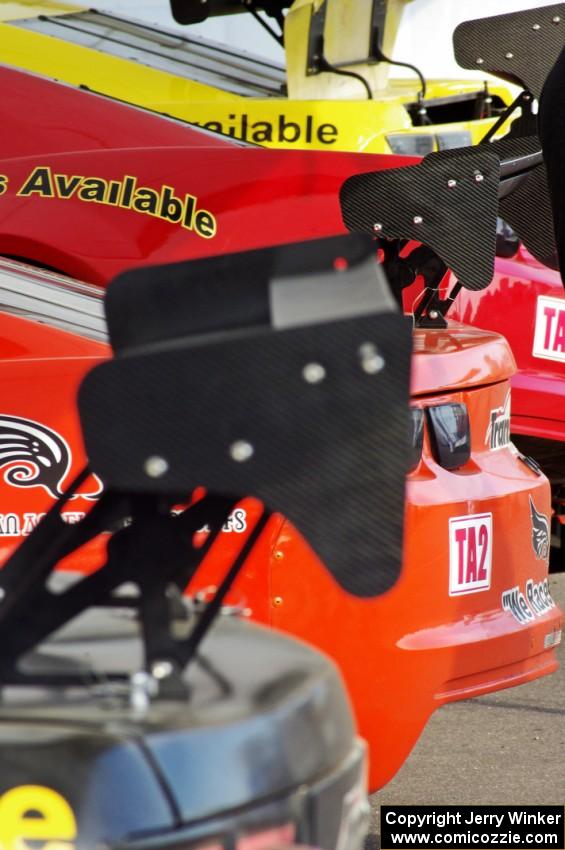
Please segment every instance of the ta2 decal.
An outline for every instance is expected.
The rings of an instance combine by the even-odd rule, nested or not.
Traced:
[[[493,533],[491,513],[451,518],[449,522],[449,596],[469,594],[490,589],[492,566],[492,541]]]
[[[524,593],[518,585],[504,592],[501,597],[503,610],[509,612],[519,624],[525,625],[544,615],[553,608],[555,604],[550,594],[548,578],[536,584],[531,578],[527,580]]]
[[[510,429],[510,401],[511,395],[509,390],[502,406],[491,411],[490,415],[489,424],[486,435],[486,444],[492,450],[497,450],[509,446],[511,442]]]
[[[536,510],[532,497],[529,497],[531,515],[532,531],[532,545],[536,558],[545,561],[549,558],[550,544],[550,526],[548,518]]]
[[[557,361],[565,362],[565,300],[546,296],[540,296],[537,301],[533,356],[538,358]]]

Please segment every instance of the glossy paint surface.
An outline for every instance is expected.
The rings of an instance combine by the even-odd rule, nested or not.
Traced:
[[[399,585],[377,601],[360,601],[347,595],[338,587],[296,529],[279,516],[272,519],[247,562],[227,601],[259,621],[280,628],[321,648],[338,662],[351,695],[361,734],[369,741],[371,756],[371,788],[381,787],[397,772],[437,705],[528,681],[555,670],[553,649],[545,644],[561,627],[561,613],[556,607],[524,626],[502,607],[502,593],[517,585],[524,591],[528,580],[544,581],[548,564],[536,557],[531,544],[530,496],[539,512],[549,516],[549,489],[546,479],[530,471],[508,447],[493,452],[486,441],[491,411],[503,407],[509,387],[507,372],[512,359],[500,362],[501,341],[493,335],[475,334],[479,364],[488,362],[491,347],[494,381],[476,386],[454,385],[442,393],[415,395],[413,403],[424,406],[454,401],[466,403],[471,420],[472,450],[471,460],[461,469],[450,473],[434,462],[427,433],[421,461],[408,478],[404,566]],[[10,315],[0,313],[0,385],[3,389],[1,415],[18,417],[49,428],[65,440],[71,463],[60,484],[63,488],[81,469],[85,459],[73,400],[83,374],[109,352],[105,345]],[[450,596],[449,522],[452,518],[492,513],[492,577],[487,591]],[[3,561],[53,503],[55,497],[39,484],[16,486],[6,477],[17,464],[7,463],[0,470],[0,556]],[[215,544],[188,591],[206,594],[220,579],[242,545],[262,509],[254,499],[241,502],[238,517]],[[425,388],[429,370],[441,369],[447,337],[456,351],[460,343],[473,358],[472,333],[455,328],[449,332],[417,332],[413,387]],[[64,563],[65,569],[90,571],[104,560],[106,540],[103,536]],[[67,511],[67,521],[78,521],[92,507],[99,483],[91,479]],[[513,534],[505,532],[512,521]]]
[[[536,557],[531,543],[530,495],[539,513],[549,516],[549,487],[546,479],[533,473],[506,447],[491,451],[486,437],[492,412],[505,407],[513,360],[504,342],[492,334],[455,327],[449,330],[416,333],[412,403],[422,405],[462,402],[468,406],[473,444],[471,460],[459,471],[447,472],[434,461],[427,435],[421,462],[410,476],[407,492],[404,570],[398,587],[376,602],[359,602],[344,596],[298,534],[281,518],[272,520],[244,568],[230,602],[251,609],[254,618],[285,629],[323,648],[339,662],[353,699],[361,732],[371,747],[371,788],[382,785],[397,771],[437,704],[528,681],[555,669],[552,646],[562,618],[556,607],[523,625],[502,606],[502,593],[517,586],[523,594],[528,580],[538,583],[547,575],[547,562]],[[337,195],[342,181],[352,173],[399,165],[405,160],[360,154],[272,151],[242,147],[100,97],[4,68],[0,70],[4,94],[0,104],[3,132],[0,138],[0,253],[23,257],[101,285],[122,269],[344,232]],[[0,376],[6,416],[21,417],[52,429],[66,441],[71,455],[69,468],[59,483],[63,488],[82,467],[83,453],[73,402],[83,373],[108,352],[104,346],[7,315],[0,330]],[[492,573],[488,589],[450,597],[450,520],[492,514],[489,536]],[[5,557],[54,500],[44,486],[8,482],[8,467],[0,468],[0,554]],[[191,591],[201,591],[217,582],[253,524],[259,508],[251,499],[245,505],[245,529],[235,525],[217,541]],[[167,189],[183,204],[192,227],[125,203],[128,176],[151,202],[162,204]],[[93,569],[104,555],[104,539],[64,566],[71,569]],[[215,220],[215,233],[208,238],[197,232],[187,209],[207,211]],[[90,506],[98,487],[90,481],[70,512],[75,522]],[[113,202],[90,197],[112,185],[118,188]]]
[[[513,259],[497,258],[495,277],[488,289],[478,293],[464,291],[458,296],[451,315],[462,322],[501,333],[507,338],[516,359],[518,370],[512,381],[512,428],[514,432],[552,440],[565,441],[565,360],[553,359],[561,356],[562,349],[554,335],[547,352],[534,351],[536,324],[544,321],[543,308],[547,302],[539,299],[557,299],[553,309],[559,310],[559,302],[565,310],[565,292],[559,273],[546,268],[538,262],[522,247]]]

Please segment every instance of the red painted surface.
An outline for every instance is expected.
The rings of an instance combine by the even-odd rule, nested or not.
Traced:
[[[496,335],[458,328],[416,333],[412,390],[415,405],[460,401],[468,405],[473,443],[472,459],[460,470],[448,473],[434,462],[426,436],[422,461],[408,479],[404,567],[399,584],[378,601],[355,601],[340,590],[297,532],[281,518],[272,519],[232,594],[232,602],[248,604],[257,619],[279,626],[327,651],[340,665],[354,702],[361,733],[371,744],[371,788],[384,784],[400,767],[434,708],[442,703],[528,681],[555,669],[553,649],[544,646],[561,624],[561,612],[555,608],[523,626],[501,605],[502,592],[546,577],[547,563],[535,557],[531,542],[530,495],[539,513],[550,514],[549,486],[507,448],[491,451],[486,437],[492,411],[504,406],[513,367],[512,355]],[[121,269],[343,232],[337,194],[343,179],[352,173],[401,164],[398,158],[354,154],[272,151],[241,148],[123,105],[7,69],[0,69],[3,96],[0,100],[0,253],[21,256],[102,285]],[[0,318],[0,376],[3,414],[29,418],[55,430],[67,440],[74,459],[63,485],[81,468],[83,451],[73,402],[83,373],[108,352],[103,346],[3,314]],[[450,597],[449,520],[454,518],[492,513],[492,576],[488,590]],[[210,239],[184,226],[126,206],[77,197],[76,178],[113,181],[123,195],[128,175],[136,178],[137,186],[160,193],[167,186],[185,210],[210,212],[218,233]],[[0,554],[4,559],[19,540],[21,531],[54,501],[43,488],[8,485],[2,468],[0,483]],[[214,584],[247,535],[231,530],[216,543],[192,590]],[[65,565],[74,569],[92,569],[104,554],[104,540]],[[37,169],[50,169],[47,185],[26,196],[18,193]],[[83,495],[71,506],[77,515],[91,504]],[[258,506],[247,502],[248,522],[251,527]],[[9,535],[8,515],[16,518],[17,534]]]
[[[451,314],[455,319],[478,327],[489,328],[502,334],[508,339],[517,362],[518,371],[512,382],[512,428],[514,432],[552,440],[565,441],[565,360],[548,359],[555,356],[565,355],[565,339],[560,338],[558,324],[559,314],[565,321],[565,291],[559,273],[542,266],[522,247],[514,259],[497,258],[495,277],[489,288],[479,293],[464,291],[458,296]],[[548,297],[562,303],[563,314],[559,310],[559,304],[552,307],[556,312],[551,318],[545,356],[534,354],[534,338],[538,311],[544,339],[549,325],[543,323],[543,305],[538,299]]]

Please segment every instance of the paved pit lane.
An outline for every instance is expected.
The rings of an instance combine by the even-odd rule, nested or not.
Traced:
[[[557,654],[562,666],[556,674],[529,684],[440,708],[432,717],[411,755],[391,783],[372,797],[372,822],[366,848],[372,850],[379,848],[379,806],[384,805],[534,805],[541,804],[565,805],[565,646],[562,642]],[[550,578],[551,593],[556,601],[565,610],[565,573]]]

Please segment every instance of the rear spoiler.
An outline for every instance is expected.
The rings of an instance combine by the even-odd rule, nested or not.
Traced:
[[[181,672],[194,655],[231,586],[274,511],[282,511],[307,538],[335,580],[347,593],[363,598],[378,596],[396,583],[401,567],[405,475],[409,453],[408,391],[411,350],[411,324],[397,311],[369,237],[355,235],[138,270],[123,274],[110,285],[104,302],[114,358],[92,369],[79,390],[79,411],[90,467],[104,482],[105,492],[80,524],[66,524],[60,514],[90,472],[85,470],[8,560],[0,575],[0,683],[77,684],[76,676],[21,673],[17,662],[61,626],[89,607],[117,605],[136,609],[145,639],[146,671],[166,661],[168,683],[182,690]],[[187,637],[175,639],[171,625],[175,599],[193,577],[237,503],[249,495],[259,499],[264,507],[206,610]],[[60,594],[51,591],[49,581],[60,560],[110,528],[107,563]],[[207,494],[176,516],[171,512],[203,486]],[[115,595],[118,588],[133,581],[139,592],[135,598]],[[200,547],[194,536],[206,524],[211,532]]]
[[[259,12],[263,12],[275,18],[279,23],[283,21],[283,11],[289,8],[295,0],[244,0],[206,0],[170,0],[171,9],[174,19],[181,24],[189,25],[203,22],[212,17],[250,12],[255,15]]]
[[[452,270],[458,281],[457,286],[479,291],[489,285],[494,273],[497,216],[502,217],[515,231],[534,256],[550,268],[558,268],[554,223],[546,170],[533,107],[534,95],[538,95],[565,43],[565,4],[469,22],[461,25],[455,32],[456,54],[465,67],[471,67],[471,56],[479,56],[483,70],[499,74],[501,50],[512,56],[514,80],[527,87],[500,124],[519,106],[523,109],[521,117],[514,121],[507,136],[492,142],[492,131],[479,146],[430,154],[418,165],[352,176],[344,182],[340,194],[343,221],[348,229],[365,231],[380,239],[385,254],[391,255],[391,242],[414,240],[428,247],[428,252],[414,253],[413,274],[400,279],[400,287],[410,284],[418,273],[424,274],[428,290],[437,290],[447,268]],[[427,306],[435,311],[450,306],[435,295]],[[392,259],[398,264],[398,250]]]

